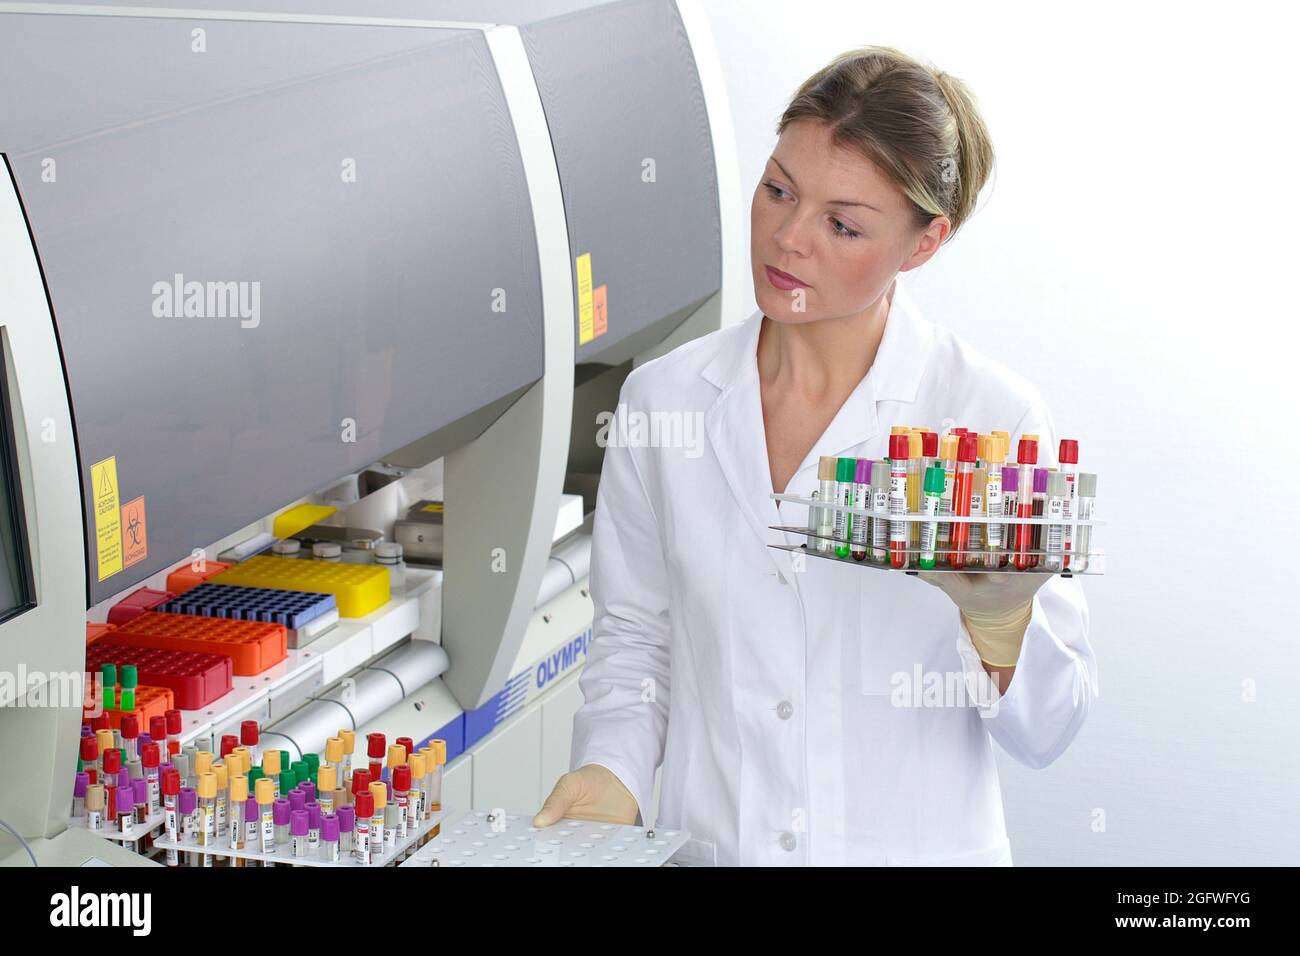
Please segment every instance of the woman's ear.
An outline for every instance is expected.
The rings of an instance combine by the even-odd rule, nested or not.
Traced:
[[[951,221],[945,216],[934,216],[927,225],[916,234],[912,253],[899,267],[899,271],[909,271],[918,267],[930,259],[939,249],[951,231]]]

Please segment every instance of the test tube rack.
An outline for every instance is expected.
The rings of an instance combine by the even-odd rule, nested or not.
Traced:
[[[154,838],[153,847],[164,851],[173,849],[183,854],[195,854],[217,858],[233,859],[288,866],[377,868],[401,863],[403,857],[415,848],[419,840],[440,825],[446,814],[445,810],[433,812],[428,820],[420,820],[413,831],[408,831],[406,838],[396,840],[393,846],[385,845],[383,854],[373,857],[371,863],[362,863],[352,854],[341,854],[338,862],[326,859],[318,854],[299,857],[294,856],[291,843],[278,844],[270,854],[250,849],[230,850],[227,836],[219,837],[214,845],[200,846],[194,835],[173,840],[164,833]]]
[[[888,558],[883,563],[872,560],[872,541],[866,541],[867,558],[861,560],[836,554],[835,546],[852,545],[851,541],[822,534],[808,526],[769,525],[769,529],[800,536],[803,540],[797,544],[768,544],[771,548],[875,570],[900,572],[914,576],[922,573],[1025,574],[1055,574],[1065,578],[1077,576],[1099,576],[1105,573],[1105,551],[1091,543],[1087,552],[1068,551],[1061,555],[1051,555],[1044,549],[1027,549],[1024,553],[1039,558],[1036,566],[1021,570],[1016,568],[1013,561],[995,568],[972,564],[973,557],[989,554],[988,548],[965,548],[966,564],[960,568],[951,566],[948,555],[957,550],[938,540],[934,548],[935,568],[927,569],[920,566],[922,549],[909,538],[905,566],[897,569]],[[937,523],[951,525],[957,523],[1005,526],[1004,540],[1015,540],[1009,529],[1015,526],[1095,527],[1107,523],[1102,519],[1060,518],[995,515],[970,516],[930,515],[915,512],[884,514],[868,509],[846,506],[798,495],[772,493],[771,499],[875,520],[902,521],[911,524]],[[1068,556],[1070,565],[1057,568],[1048,567],[1048,558]],[[824,551],[809,547],[807,542],[814,539],[828,542],[831,546]],[[1017,550],[1004,544],[1000,554],[1011,555]],[[1087,558],[1080,570],[1079,558]]]
[[[687,832],[568,819],[541,829],[531,826],[532,814],[474,811],[459,817],[399,866],[406,867],[604,867],[629,868],[661,866],[690,839]]]

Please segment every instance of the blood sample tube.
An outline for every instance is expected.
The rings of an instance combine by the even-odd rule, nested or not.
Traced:
[[[125,758],[128,762],[138,758],[139,719],[135,713],[124,713],[120,725],[120,730]],[[131,692],[134,696],[134,687]]]
[[[229,779],[229,808],[228,835],[227,842],[230,849],[234,850],[243,849],[245,845],[246,833],[244,815],[249,795],[248,778],[241,773]]]
[[[1058,471],[1048,473],[1045,509],[1045,515],[1050,521],[1061,522],[1065,517],[1066,502],[1069,493],[1065,474]],[[1062,523],[1050,523],[1045,526],[1045,565],[1049,571],[1058,572],[1064,569],[1065,553],[1065,536],[1066,526]]]
[[[988,449],[987,475],[985,497],[985,513],[991,518],[1004,515],[1003,492],[1003,476],[1006,447],[999,433],[991,433]],[[1001,522],[991,522],[985,527],[986,558],[985,565],[992,570],[1001,566],[1003,556],[1004,526]]]
[[[282,795],[279,790],[281,770],[281,759],[279,751],[268,749],[262,753],[262,769],[265,779],[270,780],[276,799]]]
[[[319,800],[323,814],[329,814],[335,811],[333,791],[336,789],[337,781],[336,767],[332,764],[326,764],[318,770],[318,786]]]
[[[197,833],[199,846],[210,846],[215,844],[215,815],[216,777],[212,772],[198,774],[198,801],[199,823]]]
[[[260,848],[262,853],[268,855],[273,854],[275,849],[275,818],[274,814],[275,794],[275,782],[269,777],[264,777],[256,781],[255,788],[255,798],[258,805],[260,824]]]
[[[387,804],[387,783],[381,780],[376,780],[370,784],[370,794],[372,795],[373,809],[370,821],[370,829],[369,833],[372,857],[378,857],[384,854],[384,811]]]
[[[1039,467],[1034,469],[1033,488],[1033,516],[1041,518],[1045,515],[1046,507],[1047,477],[1050,470],[1046,467]],[[1036,524],[1034,528],[1033,542],[1035,553],[1043,550],[1045,527],[1041,524]],[[1031,556],[1031,567],[1037,567],[1040,562],[1040,554],[1036,553]]]
[[[363,865],[368,865],[371,861],[370,829],[372,817],[374,813],[374,798],[368,790],[355,794],[355,802],[353,807],[355,814],[355,854],[358,861]]]
[[[889,471],[888,461],[873,461],[872,470],[872,502],[871,535],[872,545],[871,560],[877,564],[885,564],[888,560]]]
[[[76,774],[74,781],[74,788],[73,801],[71,817],[81,817],[85,815],[85,795],[90,784],[88,772],[81,771]]]
[[[1058,460],[1060,464],[1060,471],[1065,477],[1067,485],[1064,508],[1064,516],[1067,522],[1065,530],[1063,570],[1071,567],[1071,553],[1073,549],[1074,527],[1068,523],[1076,512],[1076,501],[1077,497],[1076,478],[1079,451],[1077,439],[1061,439],[1059,446]]]
[[[291,811],[289,824],[292,842],[292,856],[296,859],[306,858],[308,850],[308,835],[309,823],[307,810]]]
[[[174,755],[181,752],[180,736],[183,730],[183,722],[180,710],[176,709],[166,710],[164,717],[165,722],[168,755]]]
[[[907,507],[910,514],[920,513],[922,503],[924,476],[924,467],[921,459],[923,450],[922,429],[912,428],[908,430],[909,442],[908,474],[907,481]],[[915,550],[919,547],[921,525],[917,522],[909,522],[909,549]]]
[[[101,704],[104,711],[117,709],[117,674],[116,665],[109,663],[105,663],[100,667],[102,697]]]
[[[952,497],[956,471],[956,462],[959,439],[957,435],[951,433],[941,438],[939,456],[945,475],[945,488],[941,497],[939,513],[941,517],[952,514]],[[938,542],[941,547],[949,547],[951,542],[951,523],[941,521],[938,530]]]
[[[853,501],[856,508],[869,510],[872,506],[871,470],[873,462],[869,459],[855,459]],[[867,555],[870,532],[870,518],[863,514],[856,514],[852,516],[851,537],[851,555],[855,561],[864,561]]]
[[[197,798],[196,792],[193,788],[181,787],[177,799],[177,808],[181,833],[181,842],[186,845],[195,842]],[[183,859],[183,865],[194,866],[193,854],[186,853]]]
[[[134,827],[134,810],[133,787],[117,787],[115,794],[116,821],[119,834],[124,836]]]
[[[342,739],[343,773],[340,778],[340,784],[346,786],[353,770],[351,769],[352,757],[355,751],[355,731],[347,729],[339,729],[337,736]]]
[[[92,784],[87,787],[85,798],[85,804],[87,820],[87,828],[93,832],[100,832],[103,828],[103,813],[106,799],[105,788],[102,784]]]
[[[408,830],[413,830],[419,826],[419,822],[423,819],[424,807],[424,792],[421,782],[427,777],[427,759],[426,754],[417,752],[411,755],[408,764],[411,772],[410,815],[408,822]]]
[[[908,434],[896,434],[890,436],[890,492],[889,496],[890,530],[890,557],[892,566],[896,568],[907,568],[909,541],[908,522],[900,518],[907,514],[907,491],[908,457],[910,450],[910,440]]]
[[[818,470],[819,488],[819,501],[826,503],[833,503],[837,501],[836,488],[837,458],[830,456],[820,456]],[[834,531],[834,511],[830,508],[822,507],[819,512],[818,535],[818,550],[822,552],[833,552],[834,545],[831,539]]]
[[[320,852],[321,858],[332,863],[338,863],[340,859],[340,829],[338,816],[332,813],[326,813],[321,816],[321,832],[322,846]]]
[[[260,833],[261,829],[260,806],[255,796],[250,795],[244,802],[243,816],[243,848],[250,851],[257,852],[261,845]]]
[[[1017,494],[1016,513],[1019,518],[1031,518],[1033,514],[1033,495],[1034,467],[1037,461],[1037,440],[1022,436],[1019,442],[1017,457],[1018,466],[1015,490]],[[1032,565],[1030,552],[1033,547],[1033,526],[1029,524],[1015,524],[1015,555],[1014,562],[1017,570],[1028,570]]]
[[[304,808],[308,815],[308,848],[310,855],[318,856],[321,834],[321,821],[322,815],[320,803],[314,801],[308,801]]]
[[[409,763],[394,769],[392,782],[394,794],[394,802],[399,812],[397,824],[398,830],[398,839],[402,840],[406,839],[413,820],[412,805],[410,797],[412,769]]]
[[[970,512],[971,518],[984,518],[986,513],[985,507],[988,470],[986,466],[976,464],[973,473]],[[977,567],[984,567],[986,526],[983,522],[971,522],[968,543],[970,550],[967,556],[968,564]],[[983,439],[987,436],[979,436]]]
[[[937,516],[945,481],[942,465],[931,465],[925,472],[924,492],[922,508],[922,513],[928,516]],[[922,526],[920,565],[923,569],[933,570],[935,566],[935,549],[937,541],[938,521],[925,521]]]
[[[163,772],[161,784],[162,798],[167,839],[173,843],[178,843],[180,838],[180,824],[178,798],[180,791],[180,773],[172,767]],[[179,857],[176,849],[167,849],[165,855],[166,866],[173,867],[179,866]]]
[[[1078,520],[1092,520],[1094,514],[1097,476],[1093,473],[1079,473],[1077,480]],[[1080,525],[1075,528],[1073,560],[1073,570],[1081,572],[1087,570],[1089,563],[1091,533],[1092,529],[1091,525]]]
[[[1009,517],[1015,517],[1018,513],[1018,468],[1014,465],[1004,465],[1002,469],[1003,515]],[[1015,544],[1016,525],[1005,523],[1002,527],[1004,551],[1000,554],[999,566],[1005,567],[1009,565]]]
[[[355,829],[356,811],[354,805],[344,805],[338,807],[336,814],[339,826],[339,847],[341,856],[353,856],[355,847]]]
[[[835,503],[842,509],[854,507],[854,481],[856,470],[856,460],[852,458],[837,458],[836,463]],[[834,510],[833,515],[834,550],[837,557],[844,558],[849,556],[851,528],[853,516],[844,510]]]
[[[149,741],[141,746],[141,762],[148,787],[148,814],[152,816],[158,812],[160,805],[160,751],[159,744],[153,741]]]
[[[99,756],[98,742],[94,734],[87,736],[83,736],[80,742],[80,759],[85,770],[88,774],[90,784],[98,783],[100,769],[98,764]]]
[[[978,449],[977,435],[967,432],[959,438],[957,466],[952,495],[953,517],[966,517],[970,515],[974,465]],[[952,549],[949,554],[949,564],[959,570],[965,566],[970,529],[969,522],[953,522],[951,534]]]

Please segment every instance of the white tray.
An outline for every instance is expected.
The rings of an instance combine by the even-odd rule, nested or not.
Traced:
[[[443,828],[440,834],[400,866],[491,867],[660,867],[690,838],[687,832],[567,819],[540,830],[531,825],[532,814],[507,814],[495,816],[483,811],[473,811],[462,816]]]

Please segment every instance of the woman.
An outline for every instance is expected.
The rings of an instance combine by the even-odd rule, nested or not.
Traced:
[[[623,385],[618,416],[659,412],[696,416],[708,438],[703,448],[657,447],[641,440],[607,446],[595,519],[591,579],[595,628],[580,686],[586,701],[575,717],[572,763],[535,819],[538,826],[568,817],[631,823],[648,815],[662,762],[658,826],[690,831],[679,861],[726,864],[1010,864],[991,737],[1022,764],[1041,768],[1059,756],[1079,731],[1097,684],[1079,580],[1041,574],[901,574],[803,558],[767,545],[801,541],[770,526],[806,526],[807,508],[772,501],[773,490],[805,495],[816,487],[819,456],[885,458],[890,425],[957,423],[982,433],[1003,429],[1040,436],[1040,464],[1056,465],[1053,421],[1036,388],[921,317],[898,276],[924,265],[969,216],[994,161],[987,130],[963,84],[891,49],[871,47],[840,56],[804,84],[779,121],[779,139],[753,200],[751,257],[759,313],[635,369]]]

